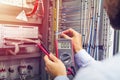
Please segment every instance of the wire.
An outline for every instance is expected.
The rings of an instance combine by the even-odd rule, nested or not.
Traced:
[[[99,32],[101,24],[101,13],[103,2],[103,0],[101,0],[99,1],[98,12],[98,17],[97,15],[98,19],[97,27],[96,36],[96,48],[95,46],[96,52],[96,60],[99,60],[99,40],[100,42],[99,37],[99,33],[101,32]]]
[[[68,70],[67,75],[72,75],[74,78],[75,74],[73,68],[69,68],[71,67],[67,68],[67,72]]]
[[[41,9],[42,7],[41,12],[41,14],[37,14],[38,16],[43,17],[44,17],[44,4],[43,0],[40,1],[41,5]]]
[[[42,45],[44,44],[38,43],[37,44],[37,45],[45,54],[46,55],[50,58],[49,54],[50,54],[47,49]]]
[[[39,4],[38,5],[39,1],[40,0],[36,0],[36,2],[35,2],[33,10],[29,13],[26,14],[26,16],[33,16],[31,15],[35,14],[36,10],[37,11]],[[41,16],[44,17],[44,5],[43,0],[40,1],[41,5],[40,3],[42,9],[41,10],[41,14],[37,14],[37,16]]]
[[[29,42],[36,44],[37,44],[37,45],[45,54],[46,55],[50,58],[49,54],[50,54],[48,50],[45,48],[43,44],[35,41],[31,39],[23,38],[3,38],[6,40],[14,40],[22,42],[22,43]]]
[[[29,13],[26,14],[26,16],[30,16],[34,14],[37,10],[38,6],[38,0],[35,1],[37,2],[35,2],[33,10]]]
[[[76,73],[76,71],[74,66],[71,66],[71,69],[73,70],[74,76]]]

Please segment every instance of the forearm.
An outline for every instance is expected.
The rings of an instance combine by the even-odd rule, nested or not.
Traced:
[[[75,54],[75,61],[79,68],[80,67],[84,67],[96,61],[83,49],[79,51]]]

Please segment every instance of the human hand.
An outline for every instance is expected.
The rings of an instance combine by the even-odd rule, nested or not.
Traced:
[[[46,54],[44,58],[44,59],[46,67],[45,66],[46,71],[54,76],[54,77],[59,76],[67,75],[66,69],[64,65],[61,60],[60,60],[52,54],[50,54],[50,59]]]
[[[82,36],[77,32],[71,28],[62,32],[61,36],[67,39],[71,39],[73,44],[73,46],[75,53],[81,50],[82,48],[83,50],[82,45]]]

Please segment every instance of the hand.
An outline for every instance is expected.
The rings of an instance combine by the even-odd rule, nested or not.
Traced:
[[[67,75],[66,69],[64,65],[61,60],[60,60],[57,58],[52,54],[50,54],[50,58],[49,59],[47,55],[45,55],[44,59],[46,67],[45,69],[48,71],[46,72],[48,72],[54,76],[54,77],[59,76]]]
[[[61,36],[67,39],[71,39],[73,44],[73,46],[75,53],[81,50],[82,48],[83,50],[82,45],[82,37],[79,33],[74,30],[70,28],[70,29],[67,30],[62,32]]]

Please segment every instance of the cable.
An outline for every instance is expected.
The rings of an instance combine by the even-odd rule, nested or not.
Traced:
[[[40,3],[42,9],[41,10],[41,14],[37,14],[38,16],[43,17],[44,17],[44,4],[43,0],[40,1],[41,5]]]
[[[76,72],[75,67],[73,66],[71,66],[72,71],[73,70],[75,76]]]
[[[15,55],[18,53],[19,53],[20,49],[18,44],[16,43],[12,45],[16,46],[15,47],[15,50],[14,51],[10,50],[8,50],[10,54]]]
[[[99,37],[99,33],[101,32],[99,32],[101,24],[101,13],[103,2],[103,0],[101,0],[99,1],[98,12],[98,17],[97,15],[98,19],[97,27],[96,36],[96,48],[95,46],[96,52],[96,60],[99,60],[99,40],[100,42]]]
[[[49,54],[50,54],[47,49],[42,45],[44,44],[38,43],[37,44],[37,45],[44,53],[46,55],[50,58]]]
[[[37,10],[38,6],[38,0],[35,1],[37,2],[35,2],[33,10],[29,13],[26,14],[26,16],[30,16],[34,14]]]
[[[32,43],[37,44],[37,45],[44,53],[46,55],[50,58],[49,54],[50,54],[48,50],[45,48],[43,44],[37,41],[31,40],[33,39],[20,38],[3,38],[6,40],[13,40],[20,41],[20,44],[22,42],[23,43],[28,42]]]
[[[35,0],[37,1],[35,2],[33,10],[29,13],[26,14],[26,16],[32,16],[34,13],[35,15],[35,13],[37,10],[39,6],[38,2],[39,4],[39,0]],[[44,17],[44,5],[43,0],[40,1],[41,5],[40,3],[42,9],[41,10],[42,13],[41,14],[37,14],[37,16],[41,16]]]
[[[15,55],[20,52],[20,48],[19,45],[24,43],[22,42],[17,42],[9,41],[5,40],[5,44],[8,45],[16,46],[15,47],[14,51],[13,51],[9,49],[8,50],[9,53],[13,55]]]
[[[75,74],[73,68],[69,68],[71,67],[67,68],[67,72],[68,70],[67,75],[72,75],[74,78]]]

